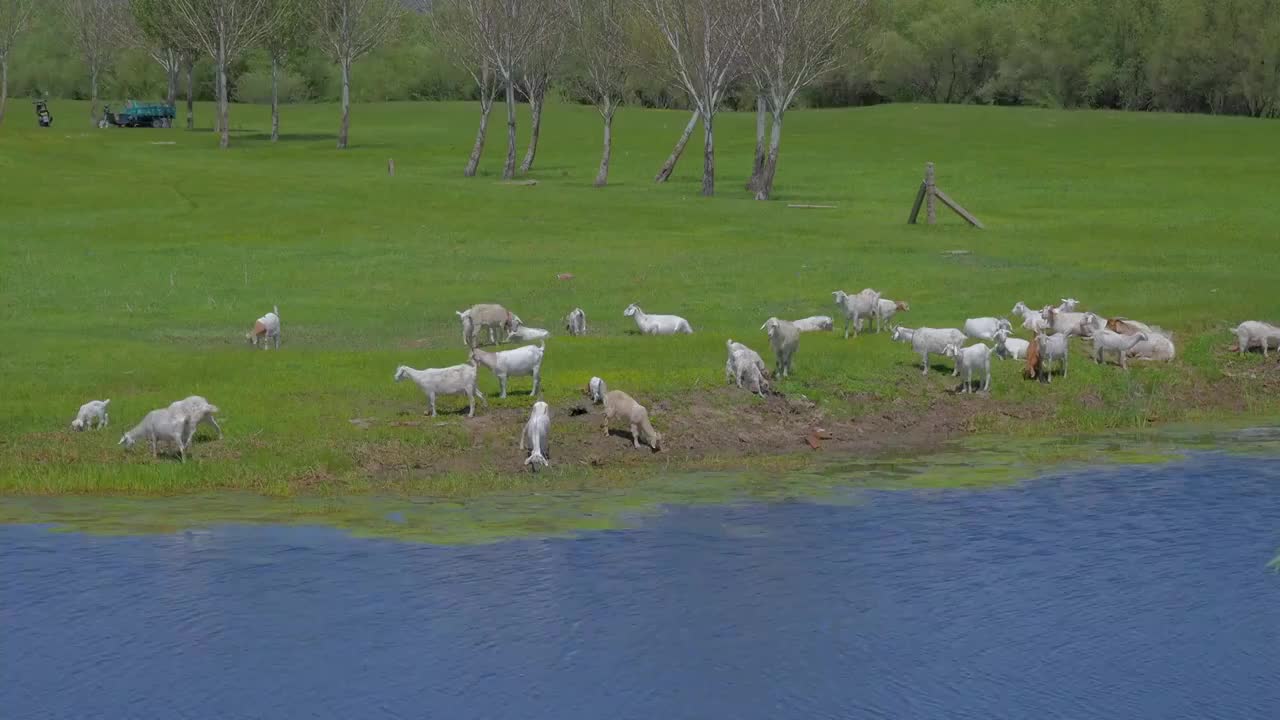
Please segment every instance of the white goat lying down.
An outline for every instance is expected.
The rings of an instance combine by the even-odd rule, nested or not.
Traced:
[[[608,391],[605,381],[599,377],[593,376],[590,380],[584,392],[594,404],[599,404],[603,403],[605,395]]]
[[[802,332],[832,331],[834,324],[832,318],[828,316],[811,316],[793,321],[793,324]]]
[[[168,408],[172,412],[184,415],[188,419],[187,434],[184,439],[184,445],[189,446],[199,424],[203,423],[212,425],[217,432],[219,440],[223,437],[223,433],[214,416],[219,412],[219,408],[209,403],[204,397],[193,395],[170,404]]]
[[[1153,329],[1153,331],[1146,334],[1149,339],[1138,343],[1129,350],[1128,355],[1134,359],[1161,362],[1172,361],[1176,355],[1176,349],[1171,335],[1158,329]]]
[[[478,344],[477,333],[487,329],[490,344],[497,344],[497,337],[505,337],[521,325],[520,319],[499,304],[477,304],[464,311],[455,311],[461,323],[464,345],[470,348]]]
[[[475,348],[471,352],[471,361],[478,366],[482,365],[490,369],[499,380],[501,392],[500,397],[506,399],[507,393],[508,378],[514,376],[533,376],[533,386],[530,392],[530,396],[536,395],[540,389],[541,366],[545,350],[545,344],[537,346],[529,345],[514,349],[492,353]]]
[[[943,353],[947,345],[962,345],[966,338],[965,334],[959,329],[938,329],[925,327],[914,329],[899,327],[894,330],[893,339],[901,341],[909,337],[913,350],[921,355],[922,365],[922,375],[927,375],[929,370],[928,357],[930,353],[939,354]],[[958,365],[951,376],[958,376],[959,370]]]
[[[531,471],[536,473],[540,465],[549,467],[549,436],[550,420],[547,403],[539,401],[534,404],[529,418],[521,435],[520,449],[525,451],[526,443],[530,451],[524,463],[530,466]]]
[[[1006,330],[1001,330],[995,334],[995,353],[1000,358],[1025,359],[1030,345],[1028,341],[1010,336],[1010,331]]]
[[[991,348],[983,343],[967,347],[960,347],[950,343],[944,349],[943,354],[955,360],[957,370],[964,370],[964,380],[962,392],[971,392],[971,388],[975,371],[983,378],[980,390],[990,391],[991,378],[990,361]]]
[[[679,316],[673,315],[666,315],[646,314],[636,303],[632,303],[624,311],[624,317],[633,317],[642,334],[649,335],[693,334],[693,330],[687,320]]]
[[[1268,356],[1269,348],[1273,346],[1280,349],[1280,327],[1262,321],[1245,321],[1232,330],[1237,338],[1239,354],[1243,354],[1253,347],[1261,347],[1264,357]]]
[[[1008,319],[991,317],[968,318],[962,328],[963,333],[970,338],[986,341],[994,340],[996,333],[1000,331],[1012,332],[1012,327]]]
[[[840,306],[846,319],[843,337],[848,338],[850,325],[852,323],[855,336],[861,332],[863,318],[871,317],[878,312],[880,293],[870,288],[866,288],[854,295],[850,295],[842,290],[833,291],[832,295],[836,305]]]
[[[1139,333],[1135,335],[1126,335],[1103,329],[1094,332],[1092,336],[1093,344],[1093,357],[1096,363],[1102,364],[1104,360],[1104,353],[1113,352],[1118,356],[1118,362],[1121,367],[1127,370],[1126,356],[1137,344],[1150,340],[1145,333]]]
[[[760,355],[745,345],[729,339],[726,343],[727,357],[725,369],[726,375],[726,382],[735,383],[738,388],[746,387],[749,391],[758,394],[763,397],[767,388],[767,376],[766,367]]]
[[[875,316],[877,333],[881,332],[885,324],[895,316],[899,311],[906,312],[910,310],[909,304],[904,301],[897,301],[884,298],[880,298],[877,302],[877,306]]]
[[[1062,377],[1067,377],[1067,364],[1069,352],[1069,334],[1056,334],[1051,336],[1040,334],[1035,338],[1039,349],[1041,379],[1044,379],[1051,383],[1052,379],[1052,374],[1048,367],[1050,361],[1060,361]]]
[[[580,308],[575,308],[565,317],[566,329],[571,336],[581,336],[587,333],[586,313]]]
[[[640,448],[640,433],[643,432],[651,448],[656,451],[660,450],[661,437],[654,429],[649,420],[647,409],[623,391],[616,390],[606,393],[604,401],[605,418],[604,429],[605,435],[608,436],[610,423],[615,416],[629,422],[634,448]]]
[[[109,426],[109,405],[111,401],[107,400],[93,400],[81,405],[75,418],[71,423],[71,428],[77,431],[92,429],[96,426],[100,429]]]
[[[189,420],[185,415],[167,408],[150,411],[139,424],[124,434],[118,444],[127,449],[131,448],[141,439],[149,442],[153,457],[158,456],[158,442],[163,441],[171,442],[177,447],[181,460],[185,463],[186,440],[189,436],[188,430]]]
[[[504,342],[528,342],[544,340],[550,336],[549,330],[524,326],[520,326],[510,332],[505,338]]]
[[[407,378],[413,381],[428,397],[431,417],[436,417],[436,395],[466,395],[469,400],[469,408],[468,417],[474,417],[476,396],[480,398],[487,406],[487,401],[483,393],[477,387],[477,367],[471,364],[462,364],[438,369],[433,368],[418,370],[402,365],[398,367],[393,379],[398,382]]]
[[[273,311],[259,318],[255,323],[252,330],[244,336],[251,346],[258,347],[261,342],[262,349],[266,350],[272,342],[276,349],[280,349],[281,327],[278,306],[273,306]]]

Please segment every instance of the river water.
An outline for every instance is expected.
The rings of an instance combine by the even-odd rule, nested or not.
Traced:
[[[1272,719],[1280,716],[1280,574],[1268,567],[1280,543],[1280,466],[1274,460],[1207,453],[1169,464],[1085,470],[987,490],[857,491],[856,503],[777,502],[667,508],[623,528],[554,539],[516,539],[481,545],[441,546],[356,538],[327,528],[229,525],[163,535],[109,537],[23,525],[0,526],[0,718],[398,718],[643,719],[764,718]]]

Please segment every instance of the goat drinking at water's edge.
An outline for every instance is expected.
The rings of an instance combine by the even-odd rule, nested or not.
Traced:
[[[648,443],[652,449],[656,451],[660,450],[661,437],[654,429],[649,420],[647,409],[623,391],[616,390],[606,393],[604,401],[605,419],[604,428],[605,436],[609,435],[609,426],[612,419],[618,417],[628,422],[632,436],[634,448],[640,448],[640,433],[644,434]]]
[[[961,347],[950,343],[943,349],[943,355],[954,359],[957,370],[962,370],[964,374],[964,381],[961,392],[971,392],[973,379],[976,370],[982,379],[981,390],[990,391],[991,376],[990,361],[991,348],[983,343],[967,347]]]
[[[850,295],[842,290],[833,291],[832,295],[835,302],[842,310],[846,319],[843,337],[848,338],[850,326],[852,324],[855,336],[859,334],[863,325],[863,319],[872,317],[877,313],[881,293],[870,288],[866,288],[854,295]]]
[[[566,329],[571,336],[581,336],[587,333],[586,313],[580,308],[575,308],[566,316],[565,321]]]
[[[140,440],[148,440],[154,458],[158,455],[158,442],[163,441],[171,442],[177,447],[181,460],[185,463],[186,440],[189,436],[188,430],[189,420],[185,415],[167,408],[150,411],[139,424],[124,434],[118,444],[129,450]]]
[[[78,431],[92,429],[96,426],[100,429],[109,426],[109,405],[111,400],[91,400],[79,408],[76,418],[71,423],[71,428]]]
[[[529,452],[525,462],[533,472],[537,472],[539,466],[549,466],[549,432],[550,422],[548,406],[545,402],[539,401],[534,404],[529,418],[522,432],[520,444],[520,449],[525,450],[527,444]]]
[[[538,346],[529,345],[520,348],[492,353],[475,348],[471,351],[471,361],[477,365],[482,365],[490,369],[498,379],[500,384],[501,398],[506,398],[508,378],[512,376],[533,376],[533,386],[529,396],[537,395],[540,387],[541,366],[545,350],[545,343]]]
[[[477,386],[477,367],[471,364],[462,364],[439,369],[433,368],[418,370],[402,365],[398,367],[393,379],[398,382],[407,378],[414,382],[428,396],[431,417],[436,417],[436,395],[466,395],[469,400],[469,408],[468,417],[474,417],[476,396],[480,398],[487,406],[487,401]]]
[[[266,350],[272,342],[276,349],[280,349],[281,333],[281,324],[279,315],[278,306],[273,306],[273,311],[266,314],[256,321],[252,330],[246,334],[246,339],[252,347],[258,347],[261,342],[262,349]]]
[[[893,318],[899,312],[908,312],[910,308],[908,303],[904,301],[896,301],[891,299],[881,298],[877,302],[875,317],[876,333],[880,333],[887,322]]]
[[[670,315],[647,314],[636,303],[632,303],[624,311],[624,317],[632,317],[642,334],[649,335],[661,335],[692,334],[693,331],[688,321],[680,316]]]
[[[1148,336],[1144,333],[1133,335],[1124,335],[1105,329],[1094,331],[1092,336],[1093,344],[1093,355],[1095,362],[1101,364],[1104,360],[1104,353],[1113,352],[1117,354],[1119,364],[1122,368],[1127,370],[1126,356],[1138,343],[1148,341]]]

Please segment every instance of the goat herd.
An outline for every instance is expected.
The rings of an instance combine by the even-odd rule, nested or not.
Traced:
[[[1051,383],[1050,363],[1058,363],[1063,378],[1067,375],[1068,342],[1073,335],[1092,342],[1092,359],[1101,364],[1110,353],[1125,370],[1129,359],[1170,362],[1176,355],[1171,335],[1157,327],[1126,318],[1104,318],[1092,312],[1079,312],[1078,301],[1068,298],[1036,312],[1020,301],[1010,311],[1034,337],[1029,341],[1013,337],[1013,324],[1001,317],[968,318],[961,329],[892,326],[892,340],[907,343],[921,356],[922,374],[928,374],[930,353],[954,359],[953,378],[964,372],[963,392],[971,392],[976,379],[985,392],[991,386],[991,355],[1025,361],[1024,376]],[[547,330],[524,326],[519,317],[498,304],[480,304],[458,313],[469,362],[444,368],[415,369],[399,365],[393,380],[410,379],[426,394],[434,418],[438,395],[467,395],[469,403],[468,417],[474,417],[476,397],[488,404],[478,386],[478,367],[488,368],[500,382],[500,397],[506,398],[509,377],[532,376],[531,397],[539,394]],[[222,438],[215,416],[219,409],[201,396],[191,396],[146,414],[142,422],[124,434],[119,443],[127,449],[145,438],[155,456],[160,441],[174,443],[183,462],[199,423],[210,423]],[[584,391],[593,403],[603,405],[605,435],[615,418],[628,423],[634,447],[640,447],[641,436],[654,451],[659,451],[661,438],[650,423],[647,409],[622,390],[609,390],[602,378],[592,377]],[[845,318],[844,337],[862,332],[865,321],[873,321],[878,334],[898,313],[911,310],[908,303],[884,298],[870,287],[854,295],[835,290],[833,297]],[[802,332],[835,330],[830,316],[814,316],[792,321],[770,317],[764,324],[775,359],[774,377],[789,377]],[[726,381],[764,397],[771,376],[759,353],[731,339],[727,340]],[[534,470],[549,465],[550,413],[546,402],[536,401],[521,434],[520,449],[527,452],[525,464]],[[634,302],[623,311],[645,335],[693,334],[691,324],[680,316],[647,314]],[[1249,320],[1234,328],[1240,354],[1260,345],[1265,357],[1271,344],[1280,349],[1280,326]],[[278,306],[257,320],[245,339],[254,347],[280,349],[281,325]],[[108,426],[110,399],[85,402],[70,426],[76,431]],[[539,341],[539,345],[489,352],[477,347],[480,333],[487,332],[490,343]],[[586,313],[577,307],[564,318],[567,332],[575,336],[587,334]],[[969,339],[980,341],[965,347]]]

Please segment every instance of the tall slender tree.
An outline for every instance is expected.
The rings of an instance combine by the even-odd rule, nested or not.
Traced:
[[[210,57],[215,65],[217,106],[217,119],[215,125],[220,137],[219,146],[225,150],[230,144],[228,74],[231,64],[250,48],[258,46],[282,18],[285,6],[278,0],[162,0],[162,6],[166,11],[163,16],[170,32],[186,46],[196,48]]]
[[[176,103],[180,73],[183,66],[184,51],[168,31],[162,15],[165,10],[162,5],[163,0],[130,0],[130,11],[125,29],[125,41],[144,50],[165,71],[167,83],[166,102],[171,105]]]
[[[74,43],[89,74],[90,88],[90,107],[89,114],[91,125],[98,122],[98,97],[101,77],[111,63],[113,51],[118,47],[122,34],[122,25],[128,16],[129,10],[124,0],[61,0],[61,9]]]
[[[8,94],[8,81],[9,55],[17,41],[28,30],[33,6],[32,0],[0,0],[0,126],[4,123]]]
[[[282,3],[281,18],[265,39],[264,45],[271,62],[271,130],[270,139],[273,143],[279,140],[280,119],[279,104],[279,88],[280,72],[290,56],[302,47],[309,29],[303,0],[278,0]]]
[[[476,137],[464,171],[465,178],[476,174],[486,141],[489,118],[499,89],[498,77],[490,62],[487,37],[496,32],[497,12],[494,3],[472,0],[435,0],[431,15],[432,39],[445,49],[447,57],[472,77],[476,85],[481,112]]]
[[[602,119],[604,128],[602,156],[594,185],[601,188],[607,184],[612,150],[612,126],[614,115],[623,100],[628,72],[631,62],[628,40],[624,26],[627,0],[569,0],[567,16],[568,44],[574,68],[572,76],[583,92],[591,99]]]
[[[714,196],[715,182],[714,137],[714,119],[728,87],[743,71],[744,49],[750,18],[748,0],[637,0],[639,10],[650,21],[666,45],[664,66],[672,80],[686,92],[695,108],[704,128],[704,160],[702,190],[704,196]]]
[[[523,174],[532,169],[537,151],[546,96],[554,77],[558,71],[566,48],[566,23],[564,15],[570,0],[557,2],[543,3],[544,11],[554,14],[548,19],[546,31],[531,39],[533,45],[520,71],[519,88],[530,106],[530,140],[518,172]]]
[[[352,67],[354,62],[382,44],[397,32],[404,8],[400,0],[310,0],[314,4],[312,11],[317,31],[326,52],[341,69],[342,89],[341,94],[342,116],[337,143],[339,150],[348,147],[350,120],[350,91]]]

